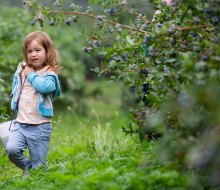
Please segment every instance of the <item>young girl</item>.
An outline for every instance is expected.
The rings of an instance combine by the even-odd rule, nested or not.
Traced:
[[[6,149],[10,161],[25,172],[27,169],[36,168],[43,165],[46,165],[46,161],[48,150],[50,135],[52,129],[51,120],[53,113],[52,98],[59,96],[61,92],[59,80],[57,74],[60,65],[59,58],[59,54],[55,46],[49,36],[44,32],[38,31],[28,34],[24,41],[23,50],[24,61],[18,65],[18,67],[14,75],[12,86],[12,97],[11,106],[13,110],[17,112],[17,116],[14,123],[11,127],[11,131],[8,143]],[[28,147],[30,158],[30,160],[23,154]]]

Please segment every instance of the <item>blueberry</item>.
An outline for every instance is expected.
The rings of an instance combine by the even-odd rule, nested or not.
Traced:
[[[92,48],[90,47],[84,47],[83,50],[84,52],[88,53],[92,51]]]
[[[76,23],[78,19],[78,17],[74,16],[72,18],[72,22]]]
[[[143,86],[141,88],[145,95],[146,93],[147,95],[149,88],[150,90],[150,84],[149,83],[145,83],[141,85]]]
[[[48,24],[51,26],[54,26],[55,22],[54,19],[50,19]]]
[[[132,87],[131,85],[129,89],[132,94],[135,93],[135,86],[132,85]]]
[[[197,24],[201,22],[202,21],[198,18],[200,17],[193,17],[193,20],[194,24]]]
[[[141,75],[148,76],[149,73],[147,69],[143,69],[145,70],[140,70],[139,73]]]
[[[194,38],[198,36],[195,32],[191,31],[190,31],[189,35],[193,37]]]
[[[103,22],[105,18],[105,16],[103,15],[99,15],[95,18],[97,18],[97,21],[99,21]]]
[[[149,49],[148,56],[154,58],[155,56],[155,52],[153,48],[151,46]]]
[[[23,0],[23,2],[22,2],[24,6],[31,6],[31,2],[27,0]]]
[[[128,53],[124,53],[121,57],[123,61],[126,61],[128,58]]]
[[[110,8],[112,9],[108,9],[107,12],[111,15],[113,15],[118,11],[114,8]]]
[[[147,99],[145,95],[144,95],[142,99],[143,102],[146,107],[147,105]]]
[[[211,14],[212,12],[213,11],[209,8],[205,8],[204,11],[206,14]]]
[[[203,61],[207,61],[208,60],[208,56],[205,54],[201,54],[200,56],[200,60]]]
[[[65,22],[68,26],[69,25],[72,23],[72,18],[67,18]]]
[[[34,19],[29,23],[33,26],[35,24],[36,20]]]
[[[162,28],[162,24],[161,23],[157,23],[156,26],[158,28]]]
[[[151,38],[150,36],[146,36],[143,41],[143,44],[148,44],[150,42]]]
[[[175,33],[176,29],[176,25],[174,24],[169,28],[168,29],[168,34],[171,35]]]
[[[173,38],[169,38],[170,43],[173,45],[177,44],[176,43],[176,40]]]
[[[101,43],[99,43],[101,42],[97,40],[93,40],[93,47],[95,48],[99,47]]]
[[[38,22],[41,28],[42,26],[43,28],[43,20],[39,20]]]
[[[120,62],[121,61],[121,57],[120,56],[116,56],[114,60],[117,62]]]
[[[212,24],[214,25],[218,24],[219,20],[220,19],[216,16],[213,16],[211,19]]]

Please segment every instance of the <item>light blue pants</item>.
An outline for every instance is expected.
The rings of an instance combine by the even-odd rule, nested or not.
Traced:
[[[51,123],[45,123],[37,125],[23,124],[17,122],[16,121],[12,127],[11,126],[11,131],[7,145],[6,150],[9,158],[11,162],[15,164],[18,167],[24,170],[28,168],[37,168],[42,165],[46,165],[46,163],[49,145],[51,130],[52,132],[52,127]],[[24,155],[24,151],[28,148],[30,157],[30,159],[29,159]]]

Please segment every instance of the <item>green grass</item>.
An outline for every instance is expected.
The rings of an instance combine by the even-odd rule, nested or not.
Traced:
[[[68,108],[62,107],[57,110],[53,123],[53,130],[48,158],[49,166],[48,172],[42,169],[32,171],[30,176],[25,179],[20,178],[22,171],[9,162],[2,146],[0,149],[0,189],[9,190],[15,189],[40,190],[59,189],[70,190],[75,189],[84,190],[110,190],[133,189],[143,190],[147,189],[151,190],[162,189],[173,189],[177,190],[188,189],[190,183],[192,183],[194,175],[190,173],[184,174],[180,174],[176,169],[174,164],[168,164],[164,165],[159,162],[154,150],[158,142],[155,141],[140,143],[137,136],[125,136],[120,127],[128,123],[128,118],[120,110],[120,84],[103,82],[89,83],[87,89],[88,91],[92,91],[98,87],[102,90],[102,94],[94,98],[91,97],[86,99],[87,113],[85,116],[79,114],[69,106]]]

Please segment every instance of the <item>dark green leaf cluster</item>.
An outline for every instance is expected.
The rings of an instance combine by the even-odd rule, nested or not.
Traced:
[[[44,12],[45,17],[51,18],[52,17],[58,18],[62,15],[69,15],[85,16],[90,19],[94,19],[94,30],[87,37],[88,47],[84,47],[84,51],[90,53],[97,53],[104,57],[103,65],[102,69],[95,69],[101,74],[107,72],[114,74],[114,78],[124,81],[127,87],[131,89],[131,94],[132,104],[130,109],[133,116],[134,120],[139,126],[142,132],[142,139],[156,133],[162,134],[161,146],[161,150],[168,150],[163,152],[162,157],[168,158],[172,154],[171,160],[179,160],[181,168],[196,168],[210,177],[210,182],[215,185],[220,183],[218,178],[220,169],[214,166],[219,165],[220,156],[219,153],[219,119],[216,119],[220,113],[218,108],[219,102],[218,98],[220,94],[219,88],[220,78],[220,5],[219,0],[197,0],[193,1],[187,0],[173,0],[171,4],[166,3],[166,1],[156,0],[151,0],[144,5],[151,5],[158,13],[152,18],[146,17],[146,13],[139,13],[138,9],[135,5],[119,1],[89,1],[104,8],[82,12],[67,12],[62,10],[56,11],[51,8]],[[207,138],[209,143],[205,142]]]

